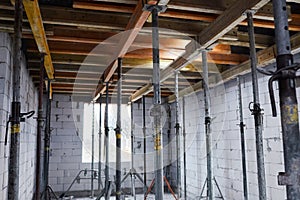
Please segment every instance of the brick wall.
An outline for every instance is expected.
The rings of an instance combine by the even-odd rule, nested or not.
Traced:
[[[0,199],[7,199],[8,164],[9,152],[9,139],[8,144],[5,148],[4,143],[6,125],[10,112],[10,106],[12,99],[12,38],[6,33],[0,33],[0,105]],[[19,199],[27,200],[33,198],[35,178],[36,132],[36,120],[30,117],[25,123],[21,123],[20,148],[20,153],[19,170],[20,175],[19,180]],[[33,110],[37,111],[37,91],[30,77],[26,67],[25,57],[23,55],[21,71],[21,112],[27,112]]]

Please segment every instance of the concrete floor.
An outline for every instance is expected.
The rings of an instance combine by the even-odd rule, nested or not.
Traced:
[[[165,194],[164,196],[164,200],[174,200],[174,197],[170,194]],[[152,194],[149,194],[147,198],[147,200],[154,200],[155,198],[156,197]],[[144,195],[136,195],[136,200],[144,200]],[[74,198],[71,200],[90,200],[93,198]],[[126,200],[134,200],[134,198],[130,196],[126,196],[125,199]],[[112,197],[109,199],[114,200],[115,200],[115,197]],[[104,198],[101,198],[101,200],[104,200]]]

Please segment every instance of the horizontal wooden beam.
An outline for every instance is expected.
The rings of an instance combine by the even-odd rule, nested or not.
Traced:
[[[239,75],[242,75],[250,72],[251,68],[251,65],[250,60],[240,64],[221,73],[221,80],[218,82],[213,83],[216,85],[231,80],[235,78]],[[258,66],[261,67],[267,66],[267,65],[275,62],[276,60],[276,46],[274,45],[266,49],[262,50],[257,53],[258,61]],[[300,33],[297,33],[291,37],[291,42],[292,54],[296,54],[300,52]],[[196,85],[184,89],[180,92],[179,96],[181,97],[198,91],[202,89],[202,82],[200,81],[199,83],[195,84]],[[176,96],[172,95],[168,97],[168,102],[173,102]]]
[[[221,0],[206,1],[208,0],[199,0],[195,1],[171,1],[168,7],[168,10],[164,13],[160,13],[160,17],[166,17],[183,19],[194,20],[207,21],[211,22],[215,20],[215,18],[235,2],[235,0],[219,1]],[[73,8],[92,10],[125,13],[133,13],[134,9],[134,6],[129,4],[114,3],[83,1],[79,1],[77,0],[73,2]],[[269,20],[273,20],[272,6],[271,3],[266,5],[260,9],[258,11],[253,17],[257,19]],[[288,7],[288,11],[290,11],[290,7]]]

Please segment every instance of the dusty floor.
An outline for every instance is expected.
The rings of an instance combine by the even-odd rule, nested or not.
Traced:
[[[174,197],[170,194],[165,194],[164,196],[164,200],[174,200]],[[144,196],[142,195],[136,195],[136,200],[144,200]],[[71,200],[90,200],[93,198],[74,198]],[[153,194],[149,194],[149,197],[148,195],[147,200],[154,200],[155,198]],[[134,198],[130,196],[126,196],[125,199],[126,200],[134,200]],[[114,200],[115,200],[115,197],[112,197],[109,199]],[[101,200],[104,200],[104,198],[101,198]]]

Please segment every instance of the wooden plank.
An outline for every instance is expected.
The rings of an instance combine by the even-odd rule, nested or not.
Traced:
[[[286,0],[287,2],[291,2],[300,4],[300,0]]]
[[[168,7],[170,8],[164,13],[159,14],[162,17],[167,17],[185,19],[194,20],[213,21],[216,17],[216,15],[220,14],[227,8],[235,2],[235,0],[230,0],[224,1],[216,0],[210,1],[204,0],[188,1],[181,2],[175,1],[171,1],[171,3]],[[125,4],[107,3],[99,2],[75,1],[73,1],[73,8],[87,9],[91,10],[106,11],[113,12],[132,13],[134,9],[133,5]],[[255,19],[272,20],[274,19],[272,10],[273,11],[271,3],[261,8],[254,16]],[[290,7],[288,7],[288,11],[290,14]]]
[[[27,16],[29,22],[35,39],[37,45],[40,53],[46,53],[44,62],[45,70],[49,79],[53,79],[54,77],[54,70],[50,53],[44,28],[38,2],[37,0],[31,1],[33,0],[23,0],[24,9],[25,9]]]
[[[133,13],[134,11],[134,7],[133,5],[125,4],[108,3],[98,2],[79,1],[78,1],[77,0],[73,1],[73,8],[82,9],[94,10],[101,11],[117,12],[128,13]]]
[[[217,18],[217,14],[221,14],[224,10],[234,3],[235,0],[219,1],[221,0],[205,1],[196,1],[192,1],[184,2],[172,1],[171,3],[182,5],[182,9],[180,6],[169,5],[169,9],[165,13],[161,13],[160,16],[165,17],[183,19],[201,21],[212,22]],[[76,1],[72,4],[74,8],[78,8],[85,9],[103,11],[117,12],[128,13],[132,13],[134,8],[132,6],[123,4],[110,4],[99,2]],[[270,22],[264,22],[266,21],[274,21],[272,5],[273,4],[269,3],[264,6],[258,10],[258,12],[254,15],[254,19],[265,20],[263,21],[258,21],[258,23],[254,20],[254,25],[260,27],[264,27],[264,23],[270,27]],[[291,9],[288,5],[287,10],[289,17],[290,21],[292,19],[291,14]],[[243,25],[246,23],[242,23]]]
[[[108,57],[115,52],[110,49],[114,49],[114,45],[109,45],[106,49],[104,44],[102,49],[97,50],[93,50],[94,45],[85,44],[79,45],[75,43],[65,42],[64,43],[60,42],[50,42],[49,44],[52,54],[73,55],[97,56]],[[221,50],[217,48],[209,53],[208,62],[218,64],[227,64],[229,65],[238,64],[249,58],[247,56],[238,54],[228,54],[228,50],[229,52],[231,47],[227,46],[225,51],[224,48]],[[152,57],[152,49],[148,48],[147,49],[137,48],[139,50],[133,51],[130,48],[128,53],[122,57],[132,59],[143,59],[150,60]],[[184,52],[183,50],[166,49],[160,50],[160,59],[167,60],[171,61],[175,59]],[[35,45],[31,42],[27,42],[27,52],[36,52]],[[102,63],[100,59],[98,64],[105,65],[106,62]],[[149,67],[153,63],[148,62]]]

